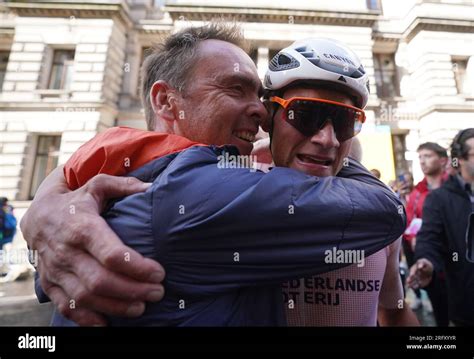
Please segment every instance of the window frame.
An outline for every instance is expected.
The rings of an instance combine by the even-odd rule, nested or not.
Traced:
[[[34,198],[39,187],[42,182],[58,165],[59,158],[62,139],[62,134],[45,134],[41,133],[35,135],[35,149],[33,153],[33,160],[31,173],[31,177],[29,183],[27,194],[27,198],[30,200]],[[37,175],[39,163],[39,157],[46,157],[48,163],[51,158],[53,162],[51,169],[47,164],[44,177],[37,180],[36,181],[36,177],[41,177]],[[53,151],[47,150],[43,153],[40,153],[41,141],[42,138],[54,138],[51,142],[53,146],[57,144],[57,148]]]
[[[73,70],[75,55],[76,53],[75,48],[65,47],[56,47],[51,49],[51,61],[49,67],[49,72],[47,78],[46,89],[51,90],[61,90],[68,91],[72,82],[72,74],[69,75],[68,72]],[[55,66],[62,66],[59,88],[53,87],[53,77],[56,73],[54,70]],[[72,53],[72,58],[68,59],[63,62],[56,63],[56,55],[61,52],[67,52]],[[56,83],[56,77],[54,80]],[[68,80],[68,75],[70,77]]]

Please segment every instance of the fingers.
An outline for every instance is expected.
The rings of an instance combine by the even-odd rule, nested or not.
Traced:
[[[90,290],[83,285],[74,274],[65,272],[61,276],[60,283],[62,287],[69,291],[70,295],[66,296],[70,307],[62,309],[70,316],[77,310],[84,311],[86,307],[88,311],[94,311],[113,316],[136,317],[142,315],[145,309],[145,303],[138,301],[132,302],[91,294]]]
[[[409,286],[410,287],[414,289],[418,289],[419,288],[417,268],[417,264],[414,264],[410,269],[410,273],[407,279],[407,283]]]
[[[133,177],[122,177],[100,174],[95,176],[87,182],[83,189],[84,190],[94,196],[98,202],[102,202],[107,199],[122,197],[140,192],[146,191],[151,185],[151,183],[145,183]]]
[[[56,286],[52,286],[48,288],[47,294],[56,306],[58,312],[66,318],[73,321],[81,326],[106,326],[107,322],[103,316],[91,310],[81,308],[77,308],[70,303],[72,303],[65,294],[60,287]]]
[[[410,274],[407,279],[407,283],[410,287],[414,289],[423,288],[427,286],[430,282],[432,277],[432,272],[433,270],[431,262],[424,259],[419,259],[410,269]]]
[[[421,260],[420,260],[418,261],[417,261],[416,265],[418,270],[424,271],[424,270],[428,269],[427,267],[427,263],[425,261]]]
[[[82,326],[103,326],[107,325],[106,319],[101,315],[91,310],[80,308],[71,309],[71,303],[65,292],[59,287],[48,281],[45,277],[40,274],[40,280],[42,289],[51,300],[61,314],[66,318],[73,321]]]
[[[79,269],[79,276],[65,268],[53,258],[46,258],[55,270],[49,273],[49,279],[46,278],[45,272],[41,269],[42,276],[40,276],[43,289],[57,307],[59,312],[67,318],[73,320],[81,325],[103,325],[107,322],[99,313],[112,316],[135,317],[143,314],[145,307],[144,301],[156,301],[162,299],[164,291],[162,286],[158,284],[143,284],[107,271],[96,261],[86,253],[76,249],[71,249],[74,253],[68,261],[71,268]],[[48,251],[47,255],[53,251]]]
[[[144,301],[158,301],[162,299],[164,292],[163,285],[155,283],[144,283],[111,271],[105,268],[88,253],[79,248],[69,247],[65,250],[58,245],[56,249],[45,251],[42,257],[49,265],[47,273],[40,269],[44,277],[48,277],[49,281],[61,287],[68,297],[78,302],[80,307],[84,307],[111,315],[118,315],[123,316],[136,315],[137,302],[143,302],[140,306],[142,313]],[[135,308],[131,308],[134,304]]]
[[[415,264],[411,266],[410,271],[409,278],[415,276],[417,271],[417,265]]]
[[[131,248],[124,245],[122,242],[101,217],[97,217],[94,225],[89,227],[93,230],[86,234],[88,239],[85,242],[85,248],[97,261],[110,270],[114,272],[119,273],[142,282],[155,283],[160,283],[163,281],[165,274],[163,267],[157,262],[143,256]]]
[[[81,279],[81,284],[85,287],[84,290],[91,295],[107,297],[126,300],[128,304],[134,301],[157,301],[161,300],[164,294],[164,289],[161,284],[140,282],[119,274],[110,271],[103,267],[92,257],[87,254],[82,253],[75,256],[72,269],[77,277]],[[122,316],[128,308],[118,310]],[[89,302],[86,299],[86,304]]]

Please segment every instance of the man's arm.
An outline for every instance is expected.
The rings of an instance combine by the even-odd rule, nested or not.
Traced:
[[[157,262],[144,258],[134,250],[125,246],[99,215],[107,199],[144,191],[150,186],[133,178],[122,178],[103,175],[96,176],[83,187],[75,191],[68,191],[61,166],[56,169],[45,179],[20,224],[24,236],[31,250],[37,250],[39,255],[38,268],[42,289],[58,308],[62,315],[83,325],[105,324],[105,319],[100,313],[124,316],[137,316],[143,313],[145,300],[159,300],[163,294],[163,288],[160,283],[164,276],[164,270]],[[40,294],[40,299],[48,300]]]
[[[424,202],[423,211],[422,226],[417,235],[417,241],[415,253],[415,257],[418,261],[410,268],[410,274],[407,280],[408,285],[413,288],[426,287],[431,281],[434,272],[440,271],[443,267],[443,258],[445,254],[445,237],[444,226],[442,218],[442,209],[439,202],[436,191],[429,194]]]
[[[193,148],[179,155],[161,176],[155,180],[152,191],[154,237],[159,245],[156,250],[158,260],[167,267],[173,268],[175,277],[171,278],[168,269],[168,280],[209,287],[209,293],[228,287],[280,282],[289,278],[329,271],[351,263],[343,263],[329,257],[334,250],[364,250],[366,256],[374,253],[398,238],[405,228],[405,217],[402,205],[395,194],[377,181],[375,185],[365,183],[364,179],[372,182],[373,176],[363,173],[359,176],[363,181],[336,177],[317,178],[291,169],[277,167],[267,174],[241,169],[218,168],[216,157],[210,149]],[[110,218],[119,218],[122,213],[130,213],[128,207],[133,204],[125,202],[115,207]],[[361,172],[366,171],[361,165],[352,163]],[[217,280],[224,286],[220,289],[215,286]]]
[[[399,269],[399,261],[401,242],[401,238],[388,247],[390,252],[387,259],[386,271],[385,272],[379,296],[378,317],[378,321],[381,326],[420,326],[419,322],[416,316],[406,303],[404,299],[403,285],[401,279]]]

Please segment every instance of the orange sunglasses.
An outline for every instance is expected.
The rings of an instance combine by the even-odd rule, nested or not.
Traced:
[[[284,99],[273,95],[269,100],[282,106],[285,109],[283,119],[305,136],[312,136],[320,130],[330,121],[332,124],[339,142],[345,141],[355,136],[361,131],[362,125],[366,119],[365,112],[359,108],[334,101],[316,98],[299,97],[295,97],[288,99]]]

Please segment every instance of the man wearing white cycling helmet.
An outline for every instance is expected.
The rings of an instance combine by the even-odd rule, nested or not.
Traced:
[[[341,169],[350,151],[352,139],[360,130],[365,118],[363,109],[367,104],[369,92],[368,77],[358,57],[346,46],[334,40],[316,38],[299,41],[280,51],[271,61],[265,77],[266,98],[270,116],[263,126],[270,134],[270,149],[275,165],[293,168],[314,176],[335,176]],[[400,240],[350,266],[323,274],[291,280],[284,285],[284,294],[288,324],[298,326],[373,326],[377,324],[378,307],[380,325],[419,325],[416,317],[405,304],[399,269]]]
[[[259,100],[260,86],[254,63],[236,44],[236,32],[212,26],[199,28],[189,28],[170,36],[163,46],[148,57],[143,70],[147,113],[157,123],[150,132],[115,127],[100,134],[79,149],[65,165],[64,174],[69,190],[82,186],[96,173],[125,174],[153,184],[146,191],[125,197],[111,204],[101,216],[127,248],[164,265],[166,272],[166,294],[160,303],[147,303],[142,315],[136,318],[123,318],[118,311],[111,313],[102,309],[111,300],[102,301],[99,309],[90,304],[86,289],[72,288],[73,296],[80,295],[79,310],[93,309],[107,314],[109,325],[227,325],[286,325],[280,284],[289,279],[334,270],[351,264],[328,259],[326,253],[331,251],[375,253],[396,240],[404,230],[406,222],[401,202],[391,191],[357,162],[351,161],[334,177],[317,178],[288,168],[276,168],[267,173],[251,170],[221,160],[250,153],[252,133],[267,113]],[[186,86],[181,86],[165,73],[155,74],[155,70],[170,71],[176,58],[187,56],[192,59],[176,70],[189,73]],[[82,261],[76,264],[77,273],[91,273],[81,253]],[[99,286],[104,296],[118,285],[115,281]],[[68,265],[65,250],[62,244],[60,263],[62,271]],[[355,135],[354,127],[343,126],[345,139]],[[82,321],[83,315],[73,310],[65,313]],[[55,324],[71,325],[58,315]],[[101,247],[101,237],[87,242]],[[364,111],[345,106],[360,115]],[[223,145],[233,142],[236,146],[216,146],[212,143]],[[70,279],[59,285],[71,287]],[[126,158],[131,167],[121,165]],[[67,268],[67,278],[75,279]]]

